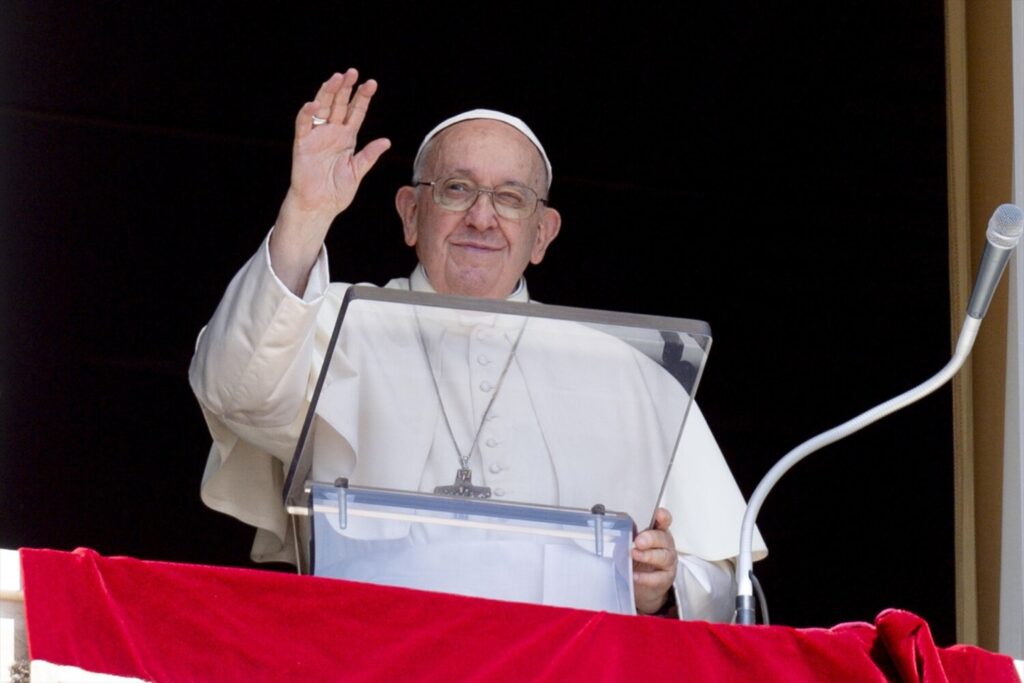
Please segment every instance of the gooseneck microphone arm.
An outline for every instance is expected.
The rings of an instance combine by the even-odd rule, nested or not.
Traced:
[[[969,354],[975,340],[981,320],[967,316],[960,334],[954,356],[940,372],[927,381],[852,419],[805,442],[792,450],[774,465],[762,479],[751,496],[741,526],[741,539],[737,567],[738,586],[736,624],[754,624],[754,608],[752,584],[750,576],[752,569],[752,536],[756,517],[768,493],[785,473],[798,462],[812,453],[857,431],[933,392],[947,382],[962,366]]]
[[[1024,223],[1024,211],[1013,205],[1007,204],[999,207],[989,222],[986,245],[975,286],[953,356],[943,369],[930,379],[870,410],[799,445],[777,462],[762,479],[749,499],[742,522],[737,571],[736,624],[755,624],[755,612],[752,575],[752,538],[756,518],[769,492],[784,474],[797,463],[812,453],[847,436],[908,405],[930,394],[951,379],[965,362],[973,346],[979,327],[1011,252],[1019,241]]]

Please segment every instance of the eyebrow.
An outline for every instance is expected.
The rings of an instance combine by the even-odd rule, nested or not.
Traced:
[[[445,179],[464,176],[472,177],[474,174],[470,169],[458,168],[441,174]],[[514,179],[509,179],[498,183],[497,186],[506,185],[513,185],[530,189],[532,190],[532,188],[528,183]]]

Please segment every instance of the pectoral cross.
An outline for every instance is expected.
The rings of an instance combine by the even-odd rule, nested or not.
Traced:
[[[470,469],[463,467],[457,470],[455,481],[453,485],[447,486],[437,486],[434,490],[435,494],[483,499],[491,497],[491,488],[484,486],[476,486],[472,484],[471,478],[472,474]]]

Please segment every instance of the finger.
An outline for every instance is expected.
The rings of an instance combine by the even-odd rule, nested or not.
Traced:
[[[304,103],[297,116],[295,122],[295,137],[296,141],[300,140],[310,133],[313,127],[312,122],[313,117],[320,105],[317,101]]]
[[[645,599],[650,599],[650,596],[664,596],[672,587],[672,582],[667,575],[658,573],[635,573],[633,576],[633,583],[636,588],[637,595],[641,596]],[[664,603],[664,599],[659,601]]]
[[[378,84],[375,80],[371,79],[360,85],[357,90],[354,97],[349,105],[346,122],[357,131],[361,126],[367,112],[370,101],[378,88]]]
[[[343,123],[346,118],[352,90],[358,80],[358,70],[354,68],[349,68],[343,75],[336,93],[330,110],[329,119],[331,123]]]
[[[391,142],[386,138],[380,138],[372,141],[365,146],[353,159],[355,173],[357,178],[361,179],[373,166],[384,152],[391,147]]]
[[[663,530],[667,530],[673,521],[671,513],[667,508],[659,507],[655,513],[654,528]]]
[[[656,571],[668,571],[674,567],[676,560],[676,556],[675,552],[664,548],[657,548],[649,550],[642,550],[634,549],[631,556],[634,561],[650,567],[644,570],[645,572]]]
[[[339,73],[335,73],[322,83],[316,95],[315,100],[318,104],[317,109],[312,113],[321,118],[327,119],[330,114],[333,102],[345,76]]]
[[[633,580],[636,585],[647,588],[655,588],[659,592],[663,592],[669,588],[672,584],[673,577],[666,572],[634,572],[633,576]]]
[[[674,539],[671,533],[667,531],[649,530],[638,535],[633,543],[635,547],[642,550],[657,548],[664,548],[675,552]]]

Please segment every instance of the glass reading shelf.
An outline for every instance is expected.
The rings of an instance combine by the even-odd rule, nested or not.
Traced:
[[[647,528],[658,504],[711,344],[710,327],[701,321],[547,305],[448,296],[353,285],[342,303],[284,488],[285,504],[292,515],[312,516],[311,566],[314,574],[509,599],[631,612],[632,584],[628,548],[637,523]]]

